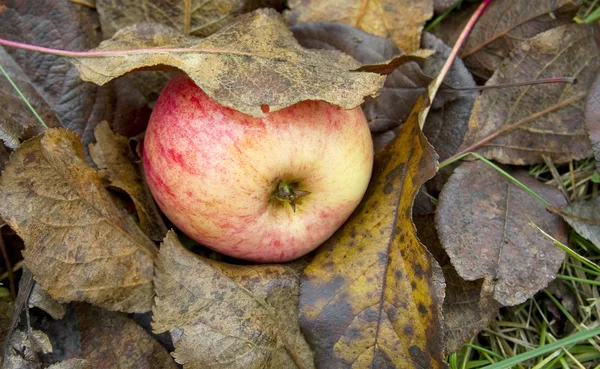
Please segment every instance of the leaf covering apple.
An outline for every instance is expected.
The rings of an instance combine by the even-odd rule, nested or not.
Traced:
[[[193,239],[219,252],[241,259],[260,262],[282,262],[298,258],[319,246],[341,226],[358,205],[366,190],[371,175],[373,160],[372,141],[366,120],[360,108],[349,110],[321,101],[304,101],[261,118],[255,118],[218,104],[207,96],[192,80],[184,76],[176,76],[167,85],[157,101],[146,132],[143,155],[144,169],[150,189],[159,206],[173,223]]]

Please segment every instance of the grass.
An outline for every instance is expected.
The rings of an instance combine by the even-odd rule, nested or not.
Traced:
[[[450,369],[484,368],[489,369],[517,368],[522,369],[566,369],[571,368],[600,369],[600,266],[600,249],[571,230],[568,245],[556,244],[567,251],[567,256],[554,282],[547,288],[528,301],[518,306],[502,308],[494,322],[459,350],[448,357]],[[568,201],[585,200],[598,196],[598,177],[595,170],[595,161],[590,159],[578,162],[555,166],[550,161],[530,168],[530,174],[545,183],[564,191]]]

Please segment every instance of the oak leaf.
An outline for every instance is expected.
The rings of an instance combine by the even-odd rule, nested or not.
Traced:
[[[386,78],[377,74],[353,71],[362,65],[345,54],[304,49],[295,40],[278,13],[271,9],[263,9],[241,16],[218,32],[204,39],[189,37],[161,24],[140,24],[128,27],[115,34],[113,38],[102,43],[95,51],[146,49],[147,52],[125,55],[117,55],[89,58],[71,59],[79,70],[82,78],[101,85],[128,72],[141,68],[165,65],[177,68],[187,73],[204,92],[220,104],[256,117],[265,117],[265,108],[272,112],[280,110],[303,100],[321,100],[350,109],[361,104],[364,96],[375,95]],[[193,52],[160,51],[156,48],[180,48],[194,50]]]
[[[493,291],[494,299],[505,306],[517,305],[527,300],[553,280],[566,254],[530,224],[533,223],[562,242],[566,242],[566,226],[559,216],[548,212],[543,204],[484,162],[477,161],[463,164],[455,170],[440,194],[435,221],[441,242],[458,274],[467,281],[482,279]],[[520,181],[555,206],[561,206],[566,202],[561,192],[555,188],[547,186],[528,176],[527,171],[508,171]]]
[[[584,125],[583,99],[589,88],[600,65],[599,48],[595,40],[596,32],[593,25],[573,24],[552,29],[521,43],[520,47],[511,54],[505,65],[496,71],[486,85],[508,82],[521,82],[553,77],[566,76],[577,78],[578,84],[554,84],[536,85],[507,89],[493,89],[484,91],[475,102],[467,133],[460,150],[472,145],[506,127],[533,118],[479,148],[477,151],[488,158],[507,164],[523,165],[543,162],[542,155],[547,154],[553,162],[560,163],[591,156],[592,152]]]
[[[291,10],[285,15],[291,25],[308,22],[327,22],[331,21],[348,24],[374,35],[390,39],[405,52],[412,52],[419,49],[420,35],[425,22],[430,19],[433,13],[433,0],[374,0],[370,1],[358,0],[289,0],[288,5]]]
[[[96,126],[95,131],[96,143],[88,145],[91,158],[98,167],[100,177],[107,180],[110,185],[127,193],[131,198],[135,206],[142,230],[152,239],[156,241],[162,240],[167,232],[167,228],[163,221],[141,171],[141,167],[135,164],[129,146],[128,139],[111,131],[109,124],[105,121]]]
[[[157,252],[156,247],[143,233],[125,211],[117,207],[103,186],[99,177],[85,162],[82,143],[73,132],[60,129],[50,129],[45,134],[24,142],[13,154],[0,179],[0,215],[17,233],[25,241],[24,262],[42,288],[59,302],[78,301],[87,301],[109,309],[131,312],[142,312],[151,309],[153,293],[152,284],[153,260]]]
[[[288,368],[309,369],[314,367],[312,354],[298,327],[298,272],[285,265],[237,266],[211,260],[192,254],[182,246],[174,232],[170,231],[161,246],[155,281],[157,298],[153,310],[154,318],[153,329],[156,333],[170,331],[175,347],[174,358],[187,369],[215,368],[222,369],[229,368],[270,369]]]
[[[436,172],[437,156],[419,129],[417,120],[422,101],[420,100],[395,140],[376,156],[373,179],[362,202],[346,224],[319,249],[314,259],[305,270],[302,278],[300,300],[300,323],[310,345],[315,351],[317,367],[330,368],[445,368],[443,354],[441,309],[444,285],[440,267],[417,238],[411,217],[413,201],[421,185]]]

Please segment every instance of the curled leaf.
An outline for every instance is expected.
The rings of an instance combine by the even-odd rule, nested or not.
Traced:
[[[153,260],[156,254],[156,248],[126,213],[116,206],[97,175],[85,162],[82,143],[74,133],[61,129],[50,129],[42,136],[38,136],[25,142],[15,151],[0,178],[0,214],[25,242],[24,261],[38,283],[58,302],[87,301],[109,309],[131,312],[142,312],[150,309],[153,296],[152,284]]]
[[[112,132],[108,123],[104,121],[96,126],[95,131],[96,143],[89,146],[90,156],[98,167],[100,176],[108,180],[111,185],[127,193],[134,202],[142,230],[152,239],[158,241],[162,240],[166,234],[167,230],[156,205],[141,173],[141,168],[133,163],[127,138]]]
[[[170,231],[161,246],[155,281],[157,299],[153,309],[154,319],[153,328],[155,332],[170,331],[176,349],[173,355],[178,363],[183,364],[185,369],[217,368],[280,369],[309,369],[314,367],[312,354],[298,327],[298,273],[290,267],[282,265],[244,266],[230,265],[197,256],[188,251],[182,246],[174,232]]]
[[[295,40],[278,13],[270,9],[263,9],[241,16],[212,36],[202,39],[185,36],[172,29],[160,24],[140,24],[123,29],[111,39],[103,42],[95,51],[147,49],[147,52],[133,54],[71,59],[78,69],[82,79],[102,85],[115,78],[137,69],[162,65],[175,67],[187,73],[204,92],[220,104],[237,110],[255,117],[265,117],[263,110],[266,105],[272,113],[304,100],[321,100],[350,109],[362,104],[364,96],[375,95],[386,77],[372,73],[351,72],[362,65],[345,54],[304,49]],[[194,52],[150,50],[157,48],[190,49]]]
[[[371,184],[361,204],[345,225],[320,248],[316,256],[306,269],[302,278],[300,301],[300,324],[315,354],[317,367],[328,368],[445,368],[443,354],[441,309],[444,285],[440,267],[417,238],[411,215],[413,201],[421,185],[435,174],[437,156],[420,130],[417,120],[422,101],[420,100],[395,140],[376,156]]]

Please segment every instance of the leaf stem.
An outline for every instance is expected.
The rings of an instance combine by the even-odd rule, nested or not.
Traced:
[[[489,85],[469,87],[461,87],[439,88],[442,90],[467,91],[479,91],[492,89],[507,88],[526,86],[536,85],[541,84],[564,83],[577,84],[577,79],[572,77],[553,77],[551,78],[539,79],[535,80],[518,82],[504,83]]]
[[[109,56],[129,55],[140,54],[146,54],[162,52],[187,53],[199,52],[206,53],[213,53],[215,54],[224,53],[249,56],[258,56],[251,53],[225,49],[188,48],[151,48],[141,49],[119,50],[105,50],[83,51],[70,51],[39,46],[12,41],[0,38],[0,45],[13,47],[26,50],[38,52],[46,54],[68,57],[79,58],[95,58]]]
[[[17,93],[37,119],[44,128],[48,129],[48,127],[41,117],[29,102],[15,83],[2,66],[0,63],[0,70],[2,73],[7,79],[11,85]]]
[[[485,9],[490,4],[492,0],[484,0],[475,11],[459,36],[451,52],[437,77],[428,87],[429,103],[419,114],[419,125],[422,130],[431,105],[431,103],[434,99],[437,92],[455,60],[459,50],[464,43],[468,35],[479,18]]]

